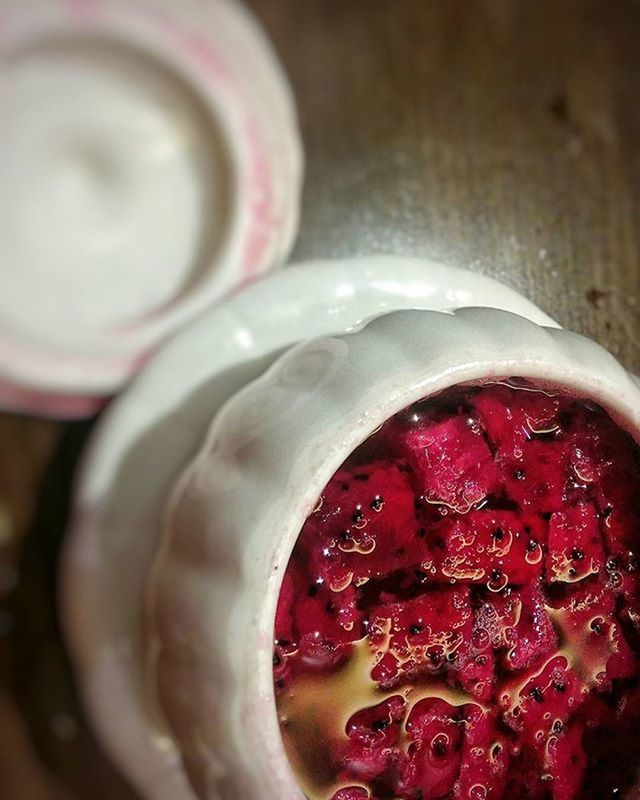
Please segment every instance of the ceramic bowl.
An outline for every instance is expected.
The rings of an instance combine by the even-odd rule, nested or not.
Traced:
[[[286,756],[277,719],[272,679],[272,648],[275,611],[282,578],[299,532],[327,482],[349,454],[383,422],[408,405],[454,385],[517,377],[590,399],[602,405],[621,426],[640,440],[640,392],[633,378],[608,353],[592,341],[566,331],[542,327],[510,313],[484,308],[468,308],[456,312],[400,311],[380,316],[353,333],[304,343],[287,352],[263,376],[236,394],[218,414],[202,451],[178,483],[168,508],[166,535],[151,578],[149,592],[149,678],[180,750],[195,791],[204,800],[300,800],[303,796]]]

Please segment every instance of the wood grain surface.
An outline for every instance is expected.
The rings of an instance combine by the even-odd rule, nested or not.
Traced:
[[[629,369],[640,370],[640,3],[628,0],[250,0],[286,65],[297,97],[307,156],[307,177],[296,259],[376,252],[425,255],[497,277],[528,295],[566,327],[588,334],[612,350]],[[82,719],[58,631],[55,609],[55,563],[65,525],[69,489],[77,459],[92,425],[63,425],[0,415],[0,799],[5,800],[131,800],[135,796],[102,757]]]

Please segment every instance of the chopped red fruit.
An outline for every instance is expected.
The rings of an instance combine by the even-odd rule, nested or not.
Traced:
[[[483,583],[495,592],[509,585],[523,585],[534,579],[541,574],[543,566],[543,548],[546,538],[546,524],[538,518],[527,514],[524,519],[512,511],[479,510],[471,512],[463,516],[444,519],[440,529],[440,537],[444,544],[435,565],[447,581],[461,583]]]
[[[357,586],[360,581],[412,564],[417,564],[424,559],[419,553],[420,541],[414,505],[414,496],[406,473],[394,465],[378,462],[348,470],[340,470],[325,488],[317,509],[307,520],[300,537],[299,547],[306,554],[311,572],[334,592],[342,591],[353,583]]]
[[[482,797],[486,800],[501,798],[505,786],[509,761],[509,743],[505,735],[499,731],[495,715],[474,704],[470,704],[464,707],[464,736],[462,745],[460,774],[455,786],[454,796],[462,800],[477,800]]]
[[[630,677],[637,673],[638,667],[637,657],[629,646],[624,636],[622,629],[615,616],[615,596],[607,586],[599,581],[590,581],[577,587],[561,604],[554,612],[554,619],[562,634],[567,646],[580,664],[585,681],[590,685],[597,685],[602,688],[610,686],[611,680]]]
[[[372,679],[382,687],[392,686],[419,674],[442,674],[446,669],[456,672],[458,655],[469,645],[472,627],[472,614],[468,590],[448,588],[435,591],[410,600],[387,603],[378,607],[369,617],[368,640],[377,661],[371,672]]]
[[[406,704],[400,696],[394,696],[375,706],[363,709],[352,716],[347,723],[346,730],[348,740],[342,756],[343,770],[350,780],[374,781],[390,775],[396,769],[401,753],[396,747],[400,741],[401,727],[406,714]]]
[[[550,513],[562,510],[566,503],[569,480],[569,461],[567,444],[561,441],[534,439],[523,444],[521,458],[506,460],[502,466],[502,474],[506,493],[521,509],[541,513]]]
[[[284,579],[276,615],[272,674],[287,747],[304,772],[304,785],[323,786],[333,800],[585,800],[626,795],[636,778],[640,719],[640,448],[599,407],[569,396],[496,384],[482,387],[458,387],[405,409],[372,434],[332,478],[300,535]]]
[[[569,665],[566,656],[560,655],[551,658],[540,671],[530,677],[519,689],[515,686],[515,694],[507,693],[503,695],[502,700],[505,706],[504,720],[519,736],[521,742],[538,748],[553,734],[562,728],[571,714],[575,713],[583,700],[587,689],[576,673]]]
[[[415,427],[404,434],[404,451],[414,471],[419,488],[429,502],[442,504],[462,513],[479,503],[498,486],[498,477],[491,452],[481,433],[464,416],[455,416],[440,422],[429,422],[423,427]]]
[[[585,502],[552,514],[549,524],[547,577],[549,581],[557,581],[573,583],[600,572],[604,568],[605,556],[602,544],[599,522],[594,505]]]
[[[545,767],[547,772],[551,777],[550,783],[553,800],[575,800],[582,784],[586,767],[586,756],[582,744],[582,729],[576,725],[572,725],[563,729],[560,733],[549,738],[546,746]]]
[[[543,780],[542,766],[539,749],[528,745],[521,746],[517,745],[516,750],[510,764],[506,787],[503,796],[503,800],[548,800],[548,781]]]
[[[511,639],[512,645],[505,660],[505,665],[512,670],[520,670],[528,668],[538,663],[555,649],[557,645],[557,638],[552,621],[547,610],[542,592],[538,584],[532,583],[522,589],[519,595],[520,604],[520,612]]]
[[[501,458],[518,459],[522,456],[522,445],[536,434],[543,434],[556,430],[558,426],[559,399],[542,393],[509,387],[503,384],[487,387],[471,400],[471,406],[478,412],[483,427]]]
[[[368,790],[362,787],[347,787],[340,789],[333,795],[332,800],[367,800],[371,797]]]
[[[460,769],[461,750],[463,734],[463,711],[438,698],[430,698],[418,702],[412,710],[406,725],[410,743],[409,750],[409,758],[402,785],[403,796],[410,798],[420,797],[424,800],[433,800],[447,796],[452,790]]]

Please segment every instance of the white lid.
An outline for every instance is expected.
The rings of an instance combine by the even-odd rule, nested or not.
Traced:
[[[116,390],[162,338],[233,288],[284,258],[296,227],[301,158],[290,94],[269,48],[249,15],[224,0],[173,2],[169,0],[0,0],[0,104],[3,120],[0,165],[0,399],[16,407],[15,394],[2,386],[40,395],[57,394],[99,398]]]

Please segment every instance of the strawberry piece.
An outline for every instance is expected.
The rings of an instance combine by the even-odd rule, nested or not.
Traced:
[[[405,432],[402,444],[403,452],[413,469],[418,486],[428,502],[448,506],[460,513],[465,513],[498,487],[498,476],[491,452],[479,430],[470,424],[464,416],[453,416],[438,422],[430,421]]]
[[[551,515],[549,526],[548,545],[547,579],[551,582],[558,581],[571,583],[579,581],[602,570],[605,562],[605,555],[602,543],[599,522],[594,506],[590,503],[582,503]]]
[[[540,518],[529,515],[522,517],[511,511],[480,510],[471,512],[463,516],[444,520],[440,527],[440,538],[445,544],[436,561],[436,567],[446,580],[461,583],[485,583],[495,592],[509,585],[523,585],[541,575],[543,547],[546,536],[546,526]]]
[[[402,757],[397,746],[400,740],[401,729],[406,713],[406,704],[400,696],[394,696],[383,701],[375,706],[363,709],[352,716],[347,723],[346,730],[348,741],[342,755],[343,773],[347,779],[371,782],[399,780],[399,776],[395,775]]]
[[[556,736],[550,737],[547,744],[544,764],[546,771],[552,777],[551,788],[553,800],[574,800],[577,796],[583,782],[587,760],[582,744],[582,728],[576,724],[566,728]]]
[[[505,786],[509,761],[509,748],[505,735],[498,731],[495,715],[474,704],[468,704],[464,709],[465,730],[462,745],[460,773],[455,786],[454,796],[460,800],[477,800],[481,798],[488,800],[501,798]]]
[[[562,729],[570,715],[576,712],[585,696],[586,688],[578,676],[569,665],[566,657],[558,655],[551,658],[540,671],[530,677],[518,690],[516,685],[517,694],[507,691],[503,693],[502,700],[506,707],[503,717],[506,724],[516,732],[521,743],[537,748],[552,735]]]
[[[471,407],[478,413],[483,427],[496,450],[500,459],[517,459],[522,457],[522,445],[536,434],[545,433],[555,430],[558,424],[559,399],[542,393],[513,388],[500,384],[482,389],[470,402]]]
[[[420,674],[442,674],[445,670],[456,673],[460,652],[464,653],[470,642],[472,626],[472,614],[468,589],[443,588],[410,600],[387,603],[378,607],[370,616],[368,630],[369,644],[376,657],[376,662],[371,672],[372,679],[384,688],[391,686]]]
[[[512,670],[522,670],[533,666],[557,647],[557,637],[550,617],[547,610],[539,584],[532,583],[522,589],[519,594],[520,610],[517,623],[513,629],[511,636],[512,647],[505,658],[505,665]]]
[[[368,578],[386,573],[425,560],[419,551],[422,540],[417,536],[419,527],[416,518],[413,493],[406,474],[393,464],[377,462],[369,465],[338,471],[324,490],[317,509],[308,519],[301,534],[298,545],[315,578],[325,582],[333,592],[341,591],[353,582],[357,585]]]
[[[421,701],[414,706],[407,721],[406,728],[411,743],[408,752],[409,757],[403,777],[402,788],[405,797],[427,800],[445,797],[452,791],[459,772],[463,731],[462,710],[452,706],[443,700],[436,698],[430,698]]]

